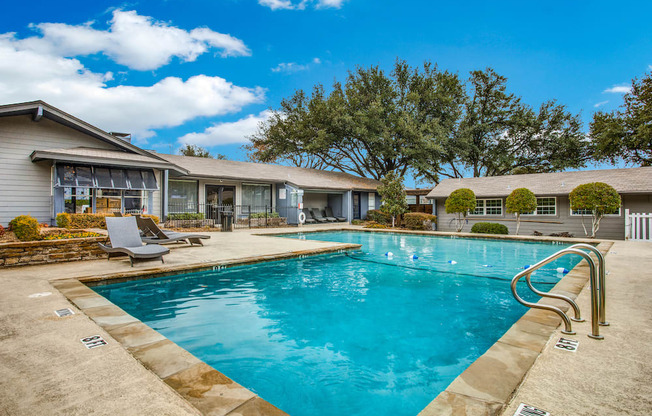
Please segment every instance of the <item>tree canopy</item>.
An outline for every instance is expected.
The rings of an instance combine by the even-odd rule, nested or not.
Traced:
[[[573,189],[569,195],[571,210],[580,210],[591,211],[592,221],[591,233],[590,237],[594,238],[599,228],[600,222],[604,215],[616,212],[619,208],[621,204],[621,198],[615,189],[606,183],[598,182],[579,185]],[[585,227],[585,234],[589,234]]]
[[[625,94],[623,104],[620,110],[611,113],[599,112],[595,113],[590,126],[590,135],[593,140],[595,158],[599,160],[606,160],[614,164],[621,160],[643,166],[652,166],[652,71],[639,80],[635,78],[632,82],[631,92]]]
[[[579,117],[568,112],[564,106],[552,101],[545,102],[536,110],[524,104],[519,97],[507,91],[507,79],[489,68],[481,71],[472,71],[466,83],[456,74],[441,70],[429,61],[418,67],[413,67],[398,59],[389,75],[377,66],[367,68],[359,67],[349,73],[345,84],[335,82],[329,94],[320,83],[314,87],[310,95],[300,89],[289,98],[282,100],[280,109],[272,112],[272,116],[261,124],[246,147],[250,160],[269,163],[285,163],[305,167],[332,169],[380,179],[390,171],[404,177],[408,171],[422,180],[438,183],[440,176],[461,177],[469,170],[473,176],[489,176],[520,172],[548,172],[583,166],[589,156]]]
[[[521,214],[533,212],[537,207],[537,200],[535,194],[527,188],[517,188],[512,191],[506,199],[506,213],[515,213],[517,218],[516,236],[518,234],[520,227],[520,218]]]
[[[222,160],[226,160],[228,159],[225,155],[221,154],[212,155],[208,150],[204,148],[197,145],[186,144],[181,148],[179,150],[179,154],[186,156],[202,157],[207,158],[212,158]]]
[[[446,200],[445,203],[445,209],[446,213],[451,213],[456,214],[456,228],[457,232],[461,232],[464,226],[464,221],[469,211],[475,210],[476,202],[476,198],[474,193],[471,189],[465,188],[461,188],[452,192]]]
[[[390,172],[381,179],[381,184],[377,190],[382,200],[381,210],[392,217],[392,226],[394,227],[396,218],[408,211],[408,207],[405,190],[402,178],[393,172]]]

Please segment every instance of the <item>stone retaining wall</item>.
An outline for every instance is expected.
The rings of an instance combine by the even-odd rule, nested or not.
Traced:
[[[107,254],[98,247],[98,242],[106,243],[108,237],[91,237],[89,238],[66,239],[56,240],[4,243],[0,244],[0,267],[7,267],[53,263],[81,260],[89,260],[103,258],[107,258]]]

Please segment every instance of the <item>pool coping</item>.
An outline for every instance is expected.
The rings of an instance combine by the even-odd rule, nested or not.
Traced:
[[[84,283],[95,284],[106,281],[115,281],[162,277],[176,274],[212,270],[216,267],[229,267],[347,251],[360,249],[361,245],[340,243],[335,246],[270,255],[184,265],[54,280],[51,284],[117,341],[136,359],[203,414],[244,416],[263,415],[278,416],[287,414],[211,367],[94,291]],[[498,415],[506,407],[537,358],[561,322],[560,318],[552,312],[530,309],[494,344],[477,359],[425,408],[418,415],[431,416],[443,414],[459,414]],[[605,255],[614,242],[602,240],[516,236],[503,236],[463,233],[447,233],[427,231],[368,229],[343,227],[320,230],[294,230],[255,234],[263,236],[280,236],[288,234],[339,231],[385,232],[416,235],[509,240],[515,241],[558,242],[568,243],[583,242],[598,243],[599,250]],[[551,289],[575,299],[588,281],[588,265],[583,259]],[[542,299],[539,303],[554,304],[566,312],[569,308],[568,304]]]

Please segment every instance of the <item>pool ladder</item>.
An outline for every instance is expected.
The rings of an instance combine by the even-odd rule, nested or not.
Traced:
[[[513,277],[511,284],[511,290],[516,300],[527,307],[552,311],[562,318],[565,328],[561,333],[572,335],[576,333],[572,330],[571,320],[577,322],[583,322],[578,305],[570,298],[564,295],[553,293],[542,292],[533,287],[531,280],[531,274],[545,265],[559,258],[569,254],[575,254],[581,256],[587,261],[590,271],[591,309],[592,333],[587,336],[596,339],[604,339],[599,333],[599,326],[607,326],[605,308],[605,259],[601,252],[592,245],[580,243],[561,250],[520,272]],[[569,318],[560,308],[550,305],[528,302],[519,296],[516,290],[517,283],[524,276],[530,289],[539,296],[562,300],[570,304],[574,312],[574,318]],[[582,249],[591,251],[596,255],[598,262],[598,269],[592,257]]]

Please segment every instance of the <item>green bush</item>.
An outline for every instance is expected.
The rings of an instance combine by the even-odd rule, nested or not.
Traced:
[[[354,225],[361,225],[365,222],[364,221],[359,219],[355,219],[351,221],[351,224]]]
[[[1,224],[0,226],[0,237],[2,237],[5,233],[5,229]]]
[[[392,220],[391,215],[385,212],[378,210],[373,209],[367,211],[366,220],[371,221],[381,224],[391,224]]]
[[[476,204],[476,198],[474,193],[471,189],[465,188],[454,190],[445,201],[445,209],[446,213],[451,213],[455,214],[456,224],[456,231],[461,232],[465,223],[464,219],[465,219],[469,211],[474,211]]]
[[[471,233],[490,234],[508,234],[508,228],[504,224],[483,222],[479,222],[472,225]]]
[[[364,228],[377,229],[385,229],[390,227],[386,224],[381,224],[374,221],[371,221],[365,225]]]
[[[56,217],[56,221],[57,227],[62,228],[70,228],[71,226],[71,219],[70,214],[66,213],[58,213]]]
[[[517,221],[516,232],[515,234],[518,235],[520,227],[520,215],[535,211],[537,207],[537,200],[535,194],[527,188],[517,188],[510,193],[506,200],[506,212],[516,214]]]
[[[80,229],[95,228],[106,229],[106,223],[105,218],[106,214],[91,214],[81,213],[79,214],[68,214],[70,218],[70,223],[68,228],[75,229]]]
[[[9,224],[11,229],[19,240],[23,241],[27,241],[40,240],[41,236],[38,221],[34,218],[28,215],[22,215],[13,219]]]
[[[168,220],[203,220],[205,217],[203,213],[176,213],[172,214],[168,214]]]
[[[611,186],[605,183],[598,182],[579,185],[573,189],[569,195],[571,210],[587,210],[592,212],[591,238],[595,237],[600,225],[600,222],[604,215],[616,212],[619,208],[621,204],[621,199],[617,191]],[[585,234],[588,235],[588,231],[585,227]]]
[[[437,217],[434,215],[423,213],[406,213],[403,217],[403,223],[405,227],[411,230],[432,230],[432,224],[435,224]]]
[[[259,218],[279,218],[280,216],[278,212],[273,212],[267,213],[263,212],[261,213],[252,213],[250,216],[250,218],[254,219]]]

